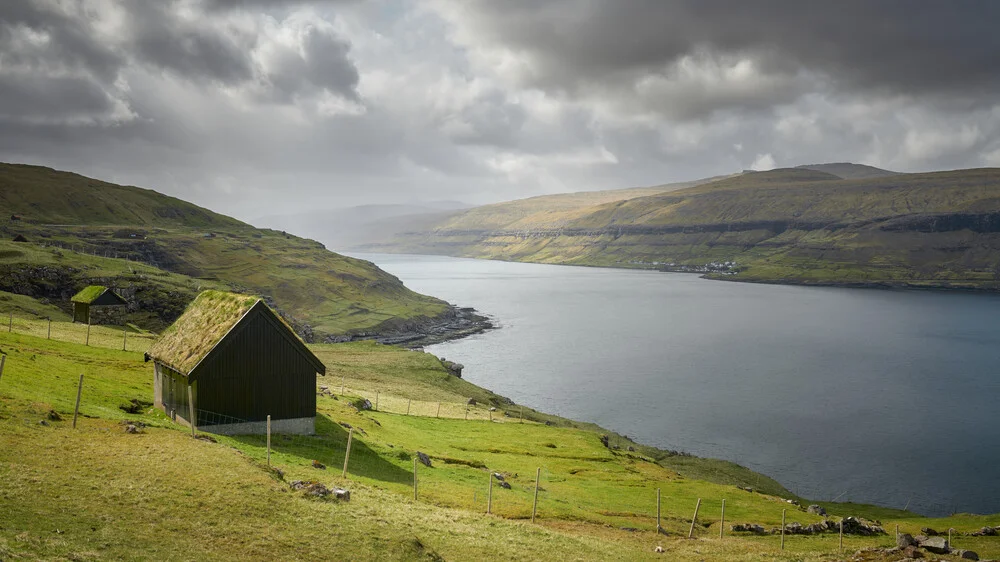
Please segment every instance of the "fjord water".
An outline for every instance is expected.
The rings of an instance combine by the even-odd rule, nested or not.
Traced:
[[[993,295],[761,285],[704,280],[695,275],[513,263],[440,257],[360,254],[400,278],[411,288],[490,315],[501,328],[427,349],[466,366],[464,378],[537,409],[598,424],[653,446],[731,460],[773,477],[799,495],[813,499],[866,502],[932,515],[1000,512],[1000,448],[995,437],[1000,415],[1000,297]]]

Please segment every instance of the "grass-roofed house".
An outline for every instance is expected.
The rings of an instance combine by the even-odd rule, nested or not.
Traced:
[[[127,311],[127,301],[113,290],[103,286],[92,285],[83,289],[71,298],[74,310],[73,321],[88,324],[102,324],[125,325],[125,315]]]
[[[248,434],[265,432],[267,415],[271,416],[273,433],[313,434],[315,430],[316,402],[316,373],[325,374],[325,367],[286,323],[257,297],[216,291],[204,291],[194,300],[177,321],[164,332],[147,353],[147,360],[154,361],[154,404],[178,422],[190,424],[193,412],[196,428],[219,434]]]

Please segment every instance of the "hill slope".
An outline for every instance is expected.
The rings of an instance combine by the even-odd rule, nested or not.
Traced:
[[[65,308],[68,297],[87,284],[113,285],[143,297],[132,302],[144,310],[135,318],[154,329],[172,321],[201,288],[221,288],[262,295],[308,339],[389,331],[431,323],[447,322],[455,313],[445,302],[412,292],[397,279],[371,263],[327,251],[322,244],[281,232],[261,229],[155,191],[116,185],[42,167],[0,164],[0,245],[0,290],[45,299]],[[28,238],[29,244],[9,242],[16,234]],[[147,269],[138,274],[137,262]]]
[[[576,209],[569,220],[534,221],[525,228],[513,221],[500,228],[476,227],[472,215],[475,209],[421,232],[411,232],[380,249],[548,263],[654,268],[715,273],[726,279],[738,280],[865,285],[877,284],[984,289],[995,290],[1000,286],[1000,169],[979,169],[845,179],[821,170],[800,168],[748,173],[676,191]]]
[[[129,186],[121,186],[72,173],[39,166],[0,163],[0,209],[5,213],[21,215],[25,221],[50,224],[95,225],[121,225],[141,227],[163,226],[168,227],[246,227],[245,223],[152,190]]]
[[[104,559],[293,560],[338,559],[365,560],[826,560],[841,559],[837,532],[779,537],[731,531],[731,523],[756,523],[773,530],[786,514],[790,526],[818,523],[824,519],[782,499],[792,497],[776,483],[733,464],[656,451],[590,425],[529,411],[520,424],[518,407],[447,372],[435,356],[367,343],[312,346],[331,374],[318,380],[316,436],[273,435],[269,459],[264,435],[196,439],[158,410],[132,402],[152,399],[152,375],[141,355],[0,332],[0,346],[8,355],[0,392],[0,480],[0,557],[7,559]],[[996,537],[968,535],[986,525],[997,526],[997,517],[962,515],[934,520],[903,511],[861,505],[820,502],[836,522],[843,516],[878,518],[887,532],[873,536],[845,532],[845,551],[895,544],[892,528],[917,535],[920,528],[955,529],[955,545],[994,558],[1000,551]],[[350,489],[350,502],[312,496],[289,485],[297,480]],[[379,410],[357,410],[351,404],[382,390]],[[86,372],[78,424],[72,425],[79,372]],[[413,473],[418,450],[429,456],[431,466],[417,465],[418,497],[414,500]],[[349,427],[354,431],[346,478],[342,476]],[[536,515],[532,522],[535,469],[541,469]],[[326,385],[339,391],[340,375],[347,375],[347,396],[334,397]],[[897,560],[899,554],[869,552],[864,560]],[[721,502],[726,499],[726,538],[719,538]],[[656,532],[657,495],[662,490],[662,534]],[[481,402],[467,420],[463,414],[469,397]],[[695,526],[690,522],[696,501],[701,507]],[[496,420],[489,421],[488,405],[496,404]]]
[[[829,173],[844,179],[860,179],[892,176],[900,173],[865,165],[843,162],[841,163],[811,164],[796,167]]]

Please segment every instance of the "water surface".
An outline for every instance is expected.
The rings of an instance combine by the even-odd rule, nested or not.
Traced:
[[[1000,297],[992,295],[778,286],[711,281],[687,274],[526,264],[440,257],[360,254],[401,279],[412,289],[490,314],[502,328],[427,350],[465,365],[464,378],[534,408],[578,420],[591,421],[650,445],[731,460],[772,476],[801,496],[820,500],[861,501],[937,515],[957,512],[1000,513],[1000,450],[995,437],[999,419]]]

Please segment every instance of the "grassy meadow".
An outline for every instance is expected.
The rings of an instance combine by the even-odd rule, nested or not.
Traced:
[[[845,537],[845,555],[838,554],[837,535],[787,537],[784,551],[777,536],[719,536],[721,500],[726,499],[726,522],[749,522],[777,528],[786,509],[789,522],[810,523],[821,519],[783,500],[789,496],[774,482],[776,494],[743,491],[735,485],[753,485],[753,474],[716,461],[656,452],[612,435],[609,448],[602,445],[600,428],[526,410],[524,422],[514,415],[520,407],[445,372],[434,356],[370,343],[312,346],[329,369],[318,381],[317,436],[272,436],[271,470],[263,436],[216,437],[215,442],[195,438],[149,406],[129,415],[119,405],[152,399],[151,368],[139,354],[0,331],[0,347],[7,356],[0,395],[0,559],[245,559],[459,560],[482,558],[521,560],[844,560],[861,548],[891,545],[893,527],[915,534],[923,525],[966,532],[999,522],[996,517],[963,516],[929,520],[910,513],[867,506],[823,503],[833,518],[855,515],[878,519],[891,534],[877,537]],[[351,490],[350,503],[315,499],[289,489],[292,480],[314,480]],[[956,536],[955,544],[990,558],[1000,556],[1000,538]],[[398,402],[380,406],[380,411],[360,411],[351,404],[373,392],[411,404],[410,416]],[[78,429],[70,428],[79,373],[85,374]],[[417,464],[417,501],[413,500],[413,469],[417,450],[430,456],[432,468]],[[663,536],[655,533],[656,489],[661,490]],[[349,426],[354,429],[347,478],[341,477]],[[541,470],[536,522],[530,523],[536,470]],[[493,479],[491,514],[486,514],[491,473],[502,473],[510,489]],[[478,401],[476,417],[459,417],[470,397]],[[697,499],[702,501],[692,540],[686,539]],[[145,425],[138,435],[123,432],[125,420]],[[453,408],[437,418],[437,403]],[[499,404],[490,422],[488,404]],[[62,421],[48,420],[54,410]]]

